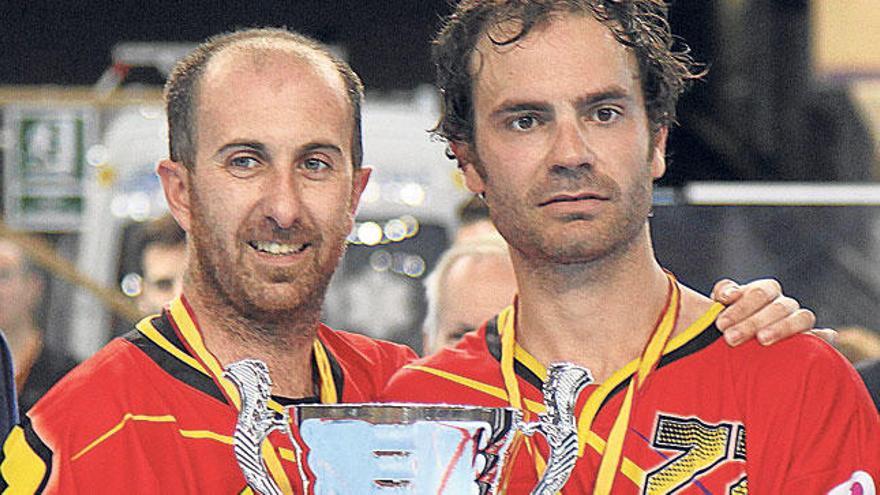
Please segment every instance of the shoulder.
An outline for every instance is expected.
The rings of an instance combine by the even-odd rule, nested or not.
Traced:
[[[125,405],[119,404],[127,394],[126,389],[137,389],[142,377],[142,353],[133,345],[120,337],[112,341],[97,353],[77,366],[52,387],[34,406],[27,414],[41,436],[49,430],[78,430],[85,424],[99,424],[102,417],[114,414]]]
[[[340,330],[335,330],[321,324],[319,331],[319,336],[322,342],[333,351],[338,358],[345,360],[361,360],[368,363],[387,362],[398,363],[398,367],[413,360],[417,357],[414,351],[407,346],[354,333]]]
[[[341,372],[342,384],[342,400],[346,402],[367,402],[376,400],[392,375],[403,366],[416,358],[415,353],[408,347],[352,333],[334,330],[322,325],[319,331],[319,339],[327,349],[330,355],[331,367]]]
[[[116,338],[95,354],[75,367],[65,376],[36,404],[35,409],[48,407],[52,404],[63,400],[74,394],[78,394],[85,388],[95,388],[95,393],[105,390],[116,382],[132,372],[131,365],[137,358],[138,350],[123,338]]]
[[[482,330],[467,335],[453,347],[448,347],[434,354],[410,363],[393,375],[382,395],[382,400],[389,401],[439,403],[461,403],[486,404],[503,393],[498,363],[488,350],[485,343],[485,335]]]
[[[851,383],[858,384],[860,380],[852,365],[835,349],[823,340],[811,335],[796,335],[769,346],[763,346],[753,340],[736,348],[727,348],[733,363],[748,376],[779,382],[809,381],[836,382],[843,385]],[[728,347],[724,343],[719,344]]]
[[[148,372],[144,373],[146,357],[133,345],[120,337],[109,343],[95,355],[81,363],[51,388],[30,410],[22,420],[21,435],[14,452],[4,447],[3,462],[12,462],[23,453],[29,462],[41,460],[46,476],[67,461],[77,452],[108,433],[128,414],[138,405],[131,402],[156,378]]]

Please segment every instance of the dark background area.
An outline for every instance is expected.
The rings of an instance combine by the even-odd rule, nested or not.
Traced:
[[[695,85],[678,106],[681,125],[672,135],[670,146],[671,167],[662,185],[677,185],[689,180],[868,180],[873,154],[870,138],[844,90],[815,83],[809,67],[809,9],[807,0],[744,0],[736,3],[717,0],[674,0],[670,17],[674,32],[688,41],[696,59],[707,64],[710,76]],[[176,41],[197,42],[213,34],[240,27],[263,26],[286,26],[343,48],[370,92],[404,91],[432,81],[428,41],[439,25],[440,17],[450,11],[448,0],[362,0],[352,1],[298,0],[267,2],[125,2],[0,2],[0,31],[3,35],[0,84],[93,85],[109,65],[112,46],[121,41]],[[162,77],[154,71],[134,71],[126,81],[161,84]]]

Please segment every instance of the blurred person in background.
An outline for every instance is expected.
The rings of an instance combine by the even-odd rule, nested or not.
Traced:
[[[447,346],[455,343],[466,333],[472,331],[512,302],[516,291],[516,282],[508,251],[508,246],[497,232],[489,233],[457,241],[442,255],[432,272],[424,281],[427,304],[427,313],[423,327],[424,355],[432,354]]]
[[[36,326],[34,315],[37,306],[41,301],[43,289],[43,281],[33,269],[19,246],[8,240],[0,238],[0,328],[5,334],[10,345],[15,371],[15,380],[21,417],[60,379],[76,365],[77,361],[65,351],[48,346],[44,340],[42,330]]]
[[[834,346],[854,365],[869,360],[880,359],[880,334],[872,330],[858,326],[851,326],[838,328],[838,334],[833,342]]]
[[[477,195],[473,195],[470,199],[462,203],[457,210],[458,228],[453,239],[453,244],[475,237],[481,237],[498,233],[489,217],[489,212],[484,200]]]
[[[160,312],[163,307],[181,293],[186,263],[186,235],[171,215],[167,214],[143,226],[140,232],[142,286],[142,290],[137,300],[138,308],[145,314],[155,314]]]

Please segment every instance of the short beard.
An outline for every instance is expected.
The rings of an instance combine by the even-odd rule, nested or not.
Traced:
[[[647,227],[647,221],[652,205],[652,184],[649,159],[645,164],[645,169],[629,188],[624,190],[610,178],[587,169],[579,173],[580,177],[570,182],[580,184],[589,184],[614,198],[623,210],[617,222],[608,225],[606,230],[599,232],[588,240],[575,243],[568,243],[546,238],[544,231],[534,225],[534,221],[518,215],[493,214],[494,209],[515,211],[516,206],[507,204],[512,198],[488,198],[490,215],[499,232],[516,251],[520,252],[525,259],[538,260],[556,265],[580,265],[618,258],[628,251]],[[473,164],[476,171],[487,185],[493,182],[478,159]],[[533,203],[544,193],[536,187],[529,194],[528,202]]]
[[[242,268],[242,260],[232,258],[239,252],[225,252],[216,246],[225,246],[221,235],[209,227],[213,221],[210,215],[196,213],[192,217],[192,264],[187,275],[194,288],[201,293],[203,304],[207,305],[214,316],[227,322],[228,329],[246,338],[256,336],[272,341],[289,337],[293,334],[310,332],[315,328],[319,320],[326,291],[336,267],[345,251],[345,242],[341,239],[332,249],[331,255],[334,263],[329,269],[322,269],[316,252],[315,263],[309,265],[298,273],[296,281],[285,281],[285,283],[299,284],[299,291],[295,292],[289,305],[269,306],[256,290],[270,290],[251,278],[253,274],[245,272]],[[200,203],[197,192],[193,190],[191,199],[194,212],[205,212]],[[337,232],[328,232],[322,240],[335,243]]]

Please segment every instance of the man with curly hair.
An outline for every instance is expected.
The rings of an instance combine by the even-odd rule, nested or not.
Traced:
[[[858,375],[829,345],[812,336],[797,336],[768,348],[753,342],[735,348],[725,345],[718,328],[724,326],[723,306],[681,284],[655,259],[649,229],[653,181],[664,175],[667,133],[675,118],[675,103],[688,81],[700,77],[686,51],[675,51],[663,0],[467,0],[460,2],[435,41],[434,55],[445,108],[436,133],[447,139],[470,190],[484,197],[495,226],[508,242],[519,291],[515,303],[451,349],[405,367],[392,378],[384,399],[463,403],[519,408],[530,421],[545,410],[541,388],[550,363],[569,362],[590,369],[594,380],[575,401],[579,458],[562,493],[874,493],[880,470],[880,420]],[[535,434],[515,447],[501,483],[503,493],[529,493],[549,462],[547,441]]]

